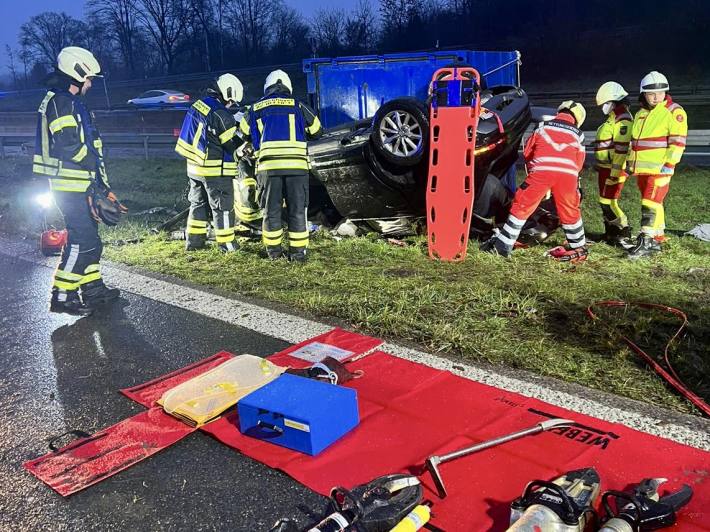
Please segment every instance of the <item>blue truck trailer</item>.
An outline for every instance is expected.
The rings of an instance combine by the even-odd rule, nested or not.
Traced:
[[[422,52],[307,59],[303,61],[303,70],[306,75],[309,104],[318,112],[321,121],[326,128],[332,128],[349,122],[371,118],[384,103],[403,96],[414,97],[421,101],[426,100],[429,83],[434,72],[440,68],[450,66],[471,66],[481,73],[483,87],[503,86],[520,87],[520,53],[516,51],[490,51],[450,50],[446,51]]]

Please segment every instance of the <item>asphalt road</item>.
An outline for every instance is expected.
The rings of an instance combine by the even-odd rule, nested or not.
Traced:
[[[24,461],[45,454],[49,437],[74,428],[93,433],[144,409],[118,393],[119,389],[146,381],[224,349],[236,353],[267,355],[285,348],[288,343],[249,330],[129,293],[104,314],[83,319],[48,314],[47,305],[52,272],[49,268],[0,254],[0,298],[4,310],[0,316],[0,449],[0,530],[208,530],[253,531],[267,530],[280,516],[299,517],[303,525],[309,524],[304,509],[322,510],[326,500],[281,473],[243,456],[206,435],[195,432],[173,446],[123,472],[65,500],[21,468]]]

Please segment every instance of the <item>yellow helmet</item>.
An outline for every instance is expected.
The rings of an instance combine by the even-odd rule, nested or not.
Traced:
[[[581,103],[572,100],[568,100],[561,103],[557,111],[567,111],[571,113],[575,118],[577,127],[581,127],[584,122],[586,118],[586,111]]]
[[[600,106],[608,102],[617,102],[622,100],[628,96],[628,94],[622,85],[613,81],[608,81],[600,86],[596,94],[596,104]]]
[[[240,103],[243,97],[243,86],[239,79],[235,75],[228,73],[218,76],[216,83],[223,100],[226,102]]]
[[[652,71],[642,78],[640,85],[640,93],[651,92],[667,92],[669,89],[669,84],[667,78],[661,73],[657,71]]]
[[[75,80],[82,83],[88,78],[93,77],[100,77],[101,68],[98,62],[94,56],[89,50],[79,47],[70,46],[62,49],[59,54],[57,60],[57,69]]]

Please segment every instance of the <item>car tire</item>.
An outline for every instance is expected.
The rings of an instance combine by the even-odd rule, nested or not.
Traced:
[[[376,154],[384,160],[397,166],[408,167],[417,165],[425,155],[428,149],[429,137],[429,121],[427,107],[417,99],[408,97],[391,100],[379,108],[373,120],[373,129],[371,135],[372,143]]]

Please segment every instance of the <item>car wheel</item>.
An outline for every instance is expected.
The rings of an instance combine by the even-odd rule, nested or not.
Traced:
[[[384,104],[376,113],[373,122],[373,130],[371,136],[375,152],[386,161],[401,166],[413,166],[420,162],[428,148],[429,134],[429,122],[426,106],[421,102],[413,98],[399,98]]]

